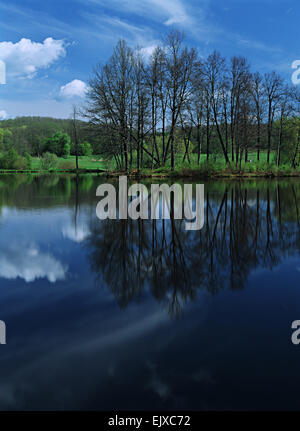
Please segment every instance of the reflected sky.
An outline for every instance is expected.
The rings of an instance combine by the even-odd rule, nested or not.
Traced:
[[[300,407],[298,391],[300,380],[299,362],[300,348],[291,343],[291,322],[300,318],[299,268],[300,230],[298,203],[300,196],[300,185],[293,180],[280,182],[205,183],[205,226],[201,232],[187,232],[180,221],[168,220],[164,223],[148,221],[99,221],[96,217],[96,189],[101,180],[96,177],[31,177],[2,176],[0,183],[0,317],[7,324],[7,345],[0,347],[0,409],[38,410],[43,409],[204,409],[294,409]]]

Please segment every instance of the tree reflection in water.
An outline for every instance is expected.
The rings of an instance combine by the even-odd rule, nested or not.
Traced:
[[[173,216],[175,202],[171,208],[171,220],[113,220],[99,221],[96,217],[95,211],[97,203],[96,189],[100,182],[99,177],[88,176],[52,175],[39,177],[26,175],[6,175],[0,179],[0,216],[3,207],[20,208],[24,211],[41,208],[46,209],[57,206],[74,210],[71,223],[76,237],[78,213],[84,213],[89,221],[84,235],[89,237],[82,243],[89,257],[91,269],[95,275],[97,285],[106,286],[112,291],[121,307],[149,292],[168,309],[172,316],[177,316],[182,312],[184,304],[196,298],[198,290],[203,289],[215,294],[224,289],[241,289],[247,286],[250,273],[261,268],[272,270],[287,257],[298,254],[300,249],[300,215],[298,203],[300,196],[300,188],[298,180],[265,180],[234,182],[217,181],[205,183],[205,221],[203,229],[199,231],[185,231],[185,220],[175,220]]]
[[[184,303],[195,299],[198,289],[206,289],[213,295],[224,289],[243,289],[247,284],[248,277],[253,270],[260,268],[274,269],[288,255],[299,252],[300,238],[298,201],[300,194],[298,183],[286,181],[276,182],[265,182],[215,183],[206,185],[205,208],[205,224],[201,231],[185,231],[185,220],[174,220],[172,209],[170,220],[92,220],[90,228],[91,234],[86,242],[92,270],[96,275],[96,281],[98,285],[106,284],[113,293],[121,307],[125,307],[130,301],[140,298],[143,292],[150,291],[154,298],[168,307],[169,313],[173,316],[178,316],[182,311]]]

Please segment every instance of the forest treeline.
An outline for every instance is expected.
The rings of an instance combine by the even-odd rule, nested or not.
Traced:
[[[275,71],[262,74],[252,70],[247,59],[241,55],[226,59],[216,50],[206,58],[201,57],[195,49],[185,46],[183,36],[179,31],[171,31],[149,57],[144,55],[141,49],[131,49],[123,39],[119,41],[107,63],[96,66],[89,84],[89,90],[83,107],[75,107],[68,120],[34,117],[24,117],[0,122],[0,164],[7,152],[13,150],[28,160],[28,156],[39,157],[46,153],[53,153],[60,157],[71,155],[98,155],[107,160],[112,161],[115,168],[129,171],[135,169],[164,167],[174,169],[178,166],[190,166],[194,169],[204,161],[207,165],[222,161],[223,165],[240,169],[249,162],[254,166],[260,164],[297,168],[300,163],[300,93],[298,87],[290,85]],[[5,158],[12,159],[12,153]]]
[[[127,170],[131,167],[156,167],[169,163],[173,171],[176,163],[186,162],[190,165],[195,159],[199,165],[203,152],[208,162],[219,154],[227,164],[232,163],[237,167],[244,161],[249,161],[249,152],[255,151],[256,159],[261,160],[263,151],[267,163],[275,162],[278,167],[282,163],[288,163],[294,168],[298,165],[300,133],[299,107],[300,97],[296,87],[289,86],[279,74],[274,71],[263,74],[251,70],[248,60],[241,56],[235,56],[228,60],[215,51],[206,58],[200,58],[195,49],[185,47],[182,34],[174,30],[167,35],[162,46],[157,46],[149,59],[145,59],[141,50],[132,50],[123,39],[119,41],[111,57],[105,65],[98,65],[91,80],[86,115],[92,125],[96,128],[100,126],[103,135],[102,151],[115,158],[117,165]]]
[[[73,124],[72,119],[61,119],[42,117],[16,117],[18,118],[0,121],[0,152],[6,151],[12,148],[22,155],[27,152],[32,156],[41,156],[44,152],[49,151],[54,153],[58,156],[64,156],[64,145],[71,145],[69,150],[65,151],[75,155]],[[86,122],[77,120],[77,126],[80,130],[81,144],[88,142],[91,146],[91,151],[96,154],[101,150],[97,146],[97,142]],[[60,143],[57,140],[62,139]]]
[[[75,141],[74,121],[71,119],[58,119],[43,117],[17,117],[19,118],[6,120],[0,122],[0,169],[11,169],[18,170],[31,169],[31,157],[41,157],[40,168],[45,169],[57,167],[58,163],[58,158],[67,158],[71,155],[86,156],[101,153],[99,145],[92,131],[87,122],[81,121],[76,119],[76,131],[80,136],[80,140]]]

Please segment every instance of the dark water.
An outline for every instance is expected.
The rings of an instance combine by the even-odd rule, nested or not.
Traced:
[[[7,324],[7,345],[0,345],[0,409],[254,409],[300,409],[300,347],[291,343],[291,322],[300,318],[300,181],[211,182],[205,184],[205,223],[202,231],[190,232],[185,230],[184,222],[176,220],[156,221],[99,221],[96,217],[96,188],[101,182],[101,178],[85,176],[77,179],[67,176],[0,176],[0,318]]]

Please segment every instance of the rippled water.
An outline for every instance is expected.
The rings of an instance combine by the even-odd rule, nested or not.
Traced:
[[[7,345],[0,345],[0,409],[275,409],[300,408],[300,347],[291,343],[291,322],[300,319],[300,184],[298,180],[205,183],[205,222],[202,231],[186,231],[184,222],[177,220],[154,221],[150,220],[98,220],[96,216],[96,189],[103,179],[96,177],[2,175],[0,179],[0,317],[7,325]]]

